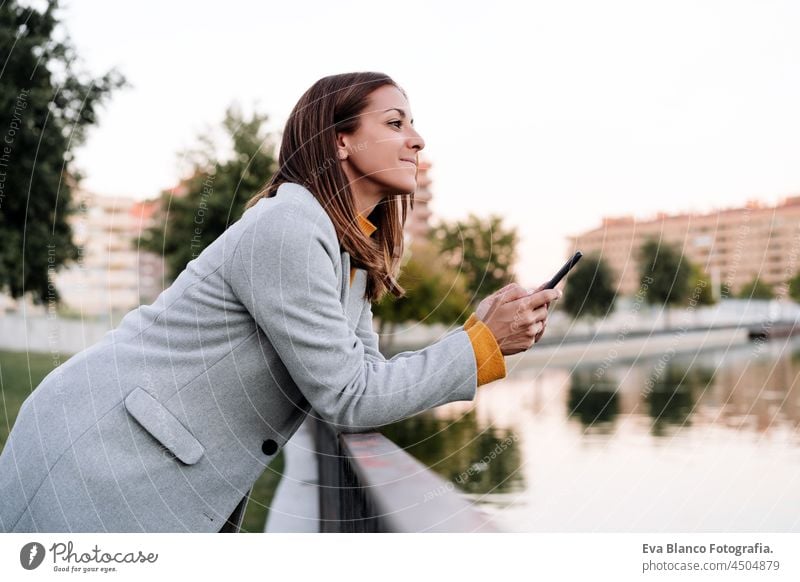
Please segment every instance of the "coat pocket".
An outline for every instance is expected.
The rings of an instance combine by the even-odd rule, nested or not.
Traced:
[[[161,403],[142,388],[136,386],[124,400],[125,408],[145,430],[149,433],[181,461],[186,464],[193,464],[199,461],[204,453],[204,448],[201,444],[177,418]]]

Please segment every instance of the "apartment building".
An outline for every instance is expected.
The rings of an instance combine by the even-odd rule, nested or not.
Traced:
[[[66,307],[86,315],[103,315],[126,312],[145,302],[150,303],[162,289],[163,262],[160,257],[137,248],[136,241],[142,229],[148,227],[154,215],[156,202],[139,202],[127,197],[98,195],[78,189],[74,194],[80,210],[70,218],[75,241],[80,253],[78,261],[56,273],[54,280]]]
[[[744,207],[720,209],[706,214],[687,213],[672,215],[660,212],[653,218],[643,220],[629,216],[604,218],[598,228],[570,237],[570,255],[579,249],[586,255],[598,253],[617,276],[618,292],[623,295],[633,295],[639,287],[637,251],[649,237],[679,247],[686,258],[697,264],[711,277],[712,287],[716,297],[720,297],[722,285],[728,285],[735,294],[756,276],[780,293],[780,286],[800,271],[800,195],[783,199],[777,206],[769,206],[752,199]]]

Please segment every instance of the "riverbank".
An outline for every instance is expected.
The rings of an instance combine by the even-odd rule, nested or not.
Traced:
[[[656,356],[667,352],[690,353],[705,349],[732,347],[749,343],[749,330],[773,326],[800,324],[800,305],[790,301],[743,300],[729,299],[712,306],[665,309],[638,305],[622,299],[613,314],[594,322],[571,319],[562,312],[554,310],[548,317],[548,328],[541,340],[525,353],[507,357],[507,368],[523,370],[533,367],[556,366],[572,367],[583,364],[596,364],[607,360],[632,361],[639,358]],[[406,350],[418,349],[436,341],[452,327],[410,325],[397,327],[394,346],[382,349],[387,357]]]
[[[527,352],[506,358],[507,370],[514,373],[526,371],[532,368],[553,367],[565,367],[569,368],[589,364],[602,364],[606,362],[624,363],[665,354],[694,353],[705,349],[728,348],[749,343],[748,328],[734,328],[710,329],[698,331],[669,331],[657,330],[646,336],[601,338],[595,341],[573,342],[557,342],[553,341],[543,344],[536,344]]]

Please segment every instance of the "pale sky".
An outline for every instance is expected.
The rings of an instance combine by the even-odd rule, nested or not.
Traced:
[[[197,133],[219,124],[232,101],[270,115],[270,129],[280,129],[301,94],[321,76],[357,70],[381,71],[393,77],[408,93],[416,128],[427,141],[423,153],[433,164],[433,213],[449,219],[498,213],[523,236],[517,272],[523,285],[535,286],[550,278],[571,252],[565,237],[599,225],[601,216],[630,214],[644,219],[658,212],[708,211],[757,199],[770,204],[800,192],[800,2],[675,1],[421,2],[235,2],[113,2],[70,0],[60,14],[87,70],[98,76],[115,65],[135,87],[115,94],[85,146],[76,153],[78,165],[87,175],[85,186],[96,193],[151,197],[179,179],[178,151],[196,143]]]

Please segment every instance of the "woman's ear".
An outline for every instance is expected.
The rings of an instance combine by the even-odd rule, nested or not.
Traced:
[[[348,156],[348,145],[346,135],[342,133],[337,133],[336,145],[338,158],[341,160],[346,160]]]

